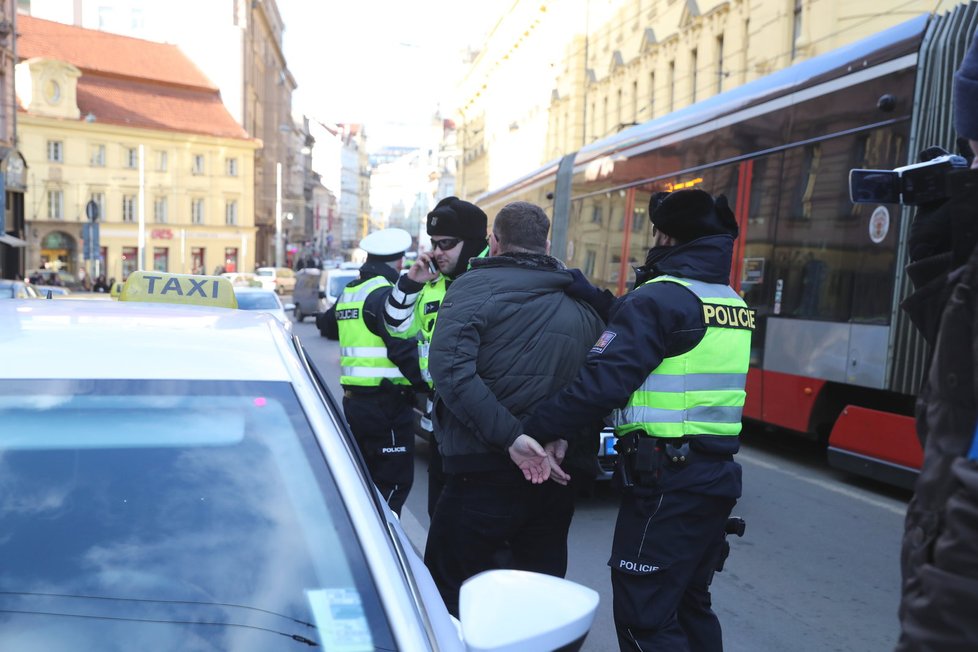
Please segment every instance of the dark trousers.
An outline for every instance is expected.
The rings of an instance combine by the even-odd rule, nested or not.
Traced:
[[[433,517],[437,504],[446,481],[446,477],[442,467],[442,460],[438,446],[433,433],[429,442],[428,475],[428,502],[427,507],[429,520]]]
[[[371,394],[344,394],[343,405],[345,416],[362,454],[373,481],[392,510],[399,515],[413,483],[414,467],[414,450],[413,411],[410,399],[398,391],[381,391]]]
[[[567,536],[574,509],[573,489],[550,482],[532,486],[514,467],[513,471],[446,475],[446,482],[430,525],[424,559],[451,614],[458,616],[459,591],[463,582],[478,573],[500,567],[500,559],[505,558],[507,568],[532,571],[563,577],[567,567]],[[500,550],[508,550],[508,555],[500,556]]]
[[[621,651],[719,652],[723,649],[720,624],[712,609],[709,586],[721,552],[724,527],[736,500],[728,496],[706,495],[682,490],[665,492],[638,486],[624,491],[616,525],[610,562],[614,618]]]

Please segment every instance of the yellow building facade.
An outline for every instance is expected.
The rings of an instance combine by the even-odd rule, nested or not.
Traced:
[[[600,0],[518,1],[489,35],[459,88],[461,159],[458,187],[461,195],[470,198],[500,186],[540,166],[627,127],[656,118],[791,65],[842,46],[933,10],[935,3],[916,0]]]
[[[219,94],[174,47],[24,18],[25,52],[41,51],[44,44],[66,42],[66,29],[78,38],[88,38],[90,59],[76,65],[57,56],[37,56],[20,61],[15,72],[19,109],[18,142],[27,164],[25,206],[27,271],[55,268],[76,276],[98,274],[121,280],[137,269],[187,273],[214,273],[222,271],[254,271],[256,256],[254,160],[260,141],[249,138],[221,105]],[[110,70],[126,50],[161,49],[153,70]],[[85,244],[93,207],[97,208],[98,248]]]

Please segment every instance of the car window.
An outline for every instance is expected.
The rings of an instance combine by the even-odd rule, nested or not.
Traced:
[[[242,292],[236,294],[237,301],[239,309],[252,310],[273,309],[277,309],[281,307],[276,297],[272,293],[256,292]]]
[[[0,481],[3,487],[0,515],[0,608],[4,613],[4,647],[12,649],[125,650],[138,643],[140,650],[306,649],[303,638],[325,649],[394,649],[391,632],[345,508],[291,385],[282,382],[146,381],[31,381],[0,381]]]
[[[0,298],[14,298],[15,294],[13,286],[7,286],[5,287],[0,287]]]
[[[358,277],[358,273],[356,274],[351,274],[335,275],[330,278],[328,294],[333,297],[337,297],[341,294],[348,283]]]
[[[270,269],[258,269],[255,273],[259,276],[264,276],[271,277],[275,276],[274,271]]]

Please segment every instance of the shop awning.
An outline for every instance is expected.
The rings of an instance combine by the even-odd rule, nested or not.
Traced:
[[[8,245],[12,247],[26,247],[28,243],[24,240],[8,234],[4,233],[0,235],[0,242]]]

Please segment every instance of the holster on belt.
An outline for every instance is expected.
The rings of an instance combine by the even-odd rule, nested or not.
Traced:
[[[616,439],[615,448],[619,455],[619,467],[620,481],[624,487],[630,487],[636,484],[643,485],[653,485],[658,481],[662,466],[665,460],[657,440],[646,435],[641,431],[634,431],[621,436]]]

